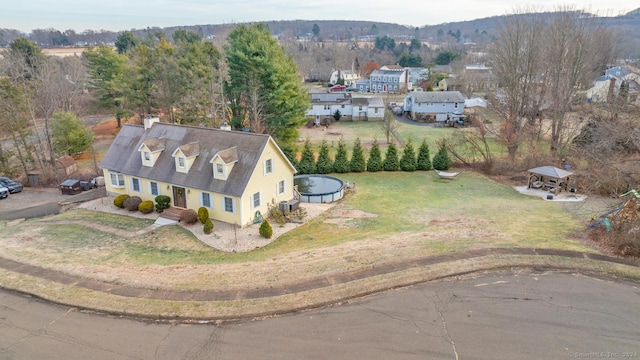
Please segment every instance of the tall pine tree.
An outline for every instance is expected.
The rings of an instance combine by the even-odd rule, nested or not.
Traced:
[[[360,139],[359,140],[359,136],[355,141],[353,147],[351,160],[350,164],[350,168],[351,172],[363,172],[366,167],[366,163]]]
[[[417,170],[431,170],[432,166],[429,147],[425,138],[419,148],[418,152],[417,161]]]
[[[397,148],[393,142],[390,142],[386,152],[385,159],[383,165],[383,169],[386,171],[397,171],[399,168],[399,164]]]
[[[440,171],[448,170],[451,166],[451,161],[448,155],[448,152],[446,146],[446,141],[443,140],[440,144],[438,152],[434,155],[433,162],[433,168],[437,170],[442,170]]]
[[[292,56],[287,54],[263,22],[249,25],[239,25],[232,30],[227,37],[227,43],[224,48],[229,69],[229,79],[225,85],[225,93],[231,101],[234,120],[244,119],[251,114],[250,122],[261,122],[281,147],[292,147],[298,137],[299,127],[306,122],[305,113],[310,104],[308,94],[303,88],[298,78],[299,72]]]
[[[303,150],[301,155],[301,159],[298,165],[297,169],[300,174],[314,174],[316,171],[316,167],[314,153],[309,138],[305,142]]]
[[[319,152],[318,159],[316,165],[316,172],[319,174],[327,174],[333,172],[333,163],[329,155],[329,147],[326,141],[327,140],[323,140]]]
[[[372,147],[369,153],[369,157],[367,163],[367,172],[377,172],[383,170],[382,163],[382,159],[380,149],[377,140],[374,140]]]
[[[339,173],[346,173],[350,171],[350,166],[348,158],[346,145],[343,139],[341,138],[338,144],[338,148],[334,162],[333,167],[334,172]]]
[[[403,151],[403,155],[400,161],[400,169],[403,171],[407,171],[411,172],[416,170],[417,166],[415,151],[411,140],[410,138],[407,142]]]

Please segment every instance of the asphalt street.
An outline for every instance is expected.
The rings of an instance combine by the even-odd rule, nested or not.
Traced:
[[[59,189],[44,188],[36,189],[25,187],[23,191],[19,193],[11,194],[7,199],[3,199],[0,203],[0,220],[10,220],[40,217],[57,214],[61,211],[61,205],[68,204],[96,199],[106,195],[106,191],[105,187],[101,187],[82,192],[75,195],[62,195]]]
[[[375,295],[322,309],[285,316],[233,323],[211,324],[189,324],[174,322],[153,322],[81,312],[76,309],[52,304],[6,291],[0,291],[0,359],[323,359],[511,359],[640,358],[640,289],[637,283],[592,277],[563,272],[500,272],[419,285]]]

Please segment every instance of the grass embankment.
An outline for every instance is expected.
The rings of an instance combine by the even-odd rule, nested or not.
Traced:
[[[7,245],[0,251],[13,258],[26,258],[27,262],[57,263],[61,261],[88,266],[98,263],[103,266],[185,265],[229,264],[247,262],[257,262],[280,257],[288,253],[341,246],[369,241],[375,244],[401,240],[414,256],[445,253],[477,248],[496,247],[536,247],[578,250],[590,250],[572,235],[585,225],[559,204],[521,195],[510,187],[470,172],[464,172],[453,181],[440,180],[434,172],[394,173],[375,173],[337,175],[355,186],[356,192],[337,206],[344,210],[357,210],[376,216],[368,217],[344,217],[341,222],[325,221],[327,214],[281,237],[269,246],[249,253],[229,254],[216,251],[203,244],[187,231],[177,226],[163,228],[141,236],[124,238],[83,225],[92,222],[117,229],[137,231],[151,224],[151,220],[87,211],[70,211],[61,215],[40,220],[27,221],[14,226],[4,225],[0,237]],[[373,256],[380,261],[394,254],[405,256],[410,255],[401,249],[385,249]],[[374,247],[366,249],[368,253],[377,253]]]

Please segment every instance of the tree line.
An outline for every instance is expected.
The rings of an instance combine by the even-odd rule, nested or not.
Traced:
[[[299,174],[319,174],[359,172],[400,171],[412,172],[418,170],[424,171],[433,169],[440,170],[448,170],[451,166],[452,162],[448,154],[446,141],[440,142],[438,152],[431,158],[429,146],[424,139],[416,152],[412,141],[408,140],[404,147],[401,156],[399,150],[393,142],[389,142],[384,158],[377,140],[373,142],[367,158],[359,137],[354,142],[350,159],[346,144],[342,138],[338,143],[335,157],[330,157],[330,148],[327,141],[323,140],[319,148],[317,156],[309,139],[305,141],[299,161],[294,162]]]
[[[226,43],[220,48],[195,33],[183,30],[175,31],[169,40],[159,32],[144,38],[135,37],[131,32],[122,32],[115,41],[115,47],[102,45],[88,47],[81,57],[58,58],[45,55],[35,43],[25,38],[14,39],[5,57],[0,60],[0,107],[5,110],[0,116],[0,135],[14,141],[0,143],[0,172],[13,175],[18,171],[10,160],[15,154],[20,160],[22,172],[53,167],[57,157],[78,152],[78,148],[69,146],[68,140],[58,139],[53,124],[58,122],[70,126],[82,120],[69,121],[69,114],[79,115],[100,110],[115,115],[119,128],[125,120],[133,119],[139,121],[150,114],[157,115],[172,123],[201,126],[218,127],[225,123],[236,128],[247,128],[254,132],[271,134],[287,154],[292,154],[298,129],[305,121],[305,112],[309,105],[308,95],[301,88],[296,65],[291,57],[287,55],[263,24],[237,26],[229,33]],[[70,128],[61,134],[72,135],[82,150],[91,145],[91,137],[78,137],[78,132]]]

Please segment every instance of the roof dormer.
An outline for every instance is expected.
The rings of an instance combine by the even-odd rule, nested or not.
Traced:
[[[155,138],[153,139],[149,139],[143,142],[138,149],[141,154],[142,166],[153,167],[161,153],[165,148],[165,139],[159,138]]]
[[[199,154],[199,142],[193,142],[179,147],[172,153],[172,157],[174,157],[175,163],[176,172],[187,173],[195,161],[196,158]]]
[[[214,179],[223,180],[227,180],[228,177],[232,170],[234,165],[238,160],[238,155],[237,146],[217,152],[210,161],[213,166],[213,173]]]

